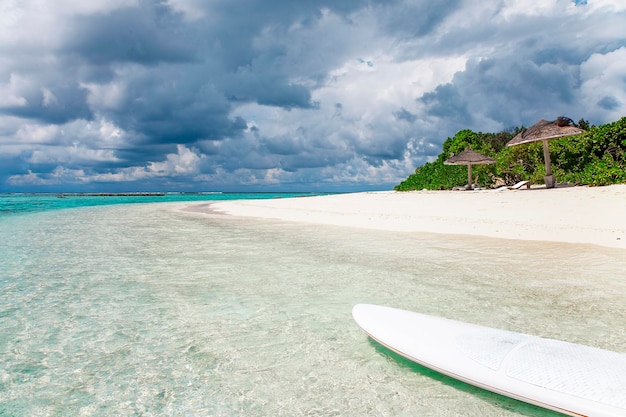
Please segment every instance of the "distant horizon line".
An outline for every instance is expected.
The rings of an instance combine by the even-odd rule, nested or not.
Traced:
[[[142,191],[120,192],[103,192],[81,191],[0,191],[0,194],[41,194],[56,195],[79,196],[161,196],[175,194],[205,194],[209,195],[214,194],[336,194],[354,192],[359,191]]]

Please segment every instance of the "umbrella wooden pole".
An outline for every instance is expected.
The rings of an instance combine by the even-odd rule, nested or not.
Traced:
[[[551,163],[549,149],[547,140],[542,140],[543,144],[543,149],[545,166],[546,170],[546,176],[548,176],[552,175],[551,170]]]
[[[551,163],[549,150],[548,141],[546,140],[542,140],[543,144],[544,161],[545,165],[546,174],[544,178],[544,181],[546,185],[546,188],[555,188],[555,179],[551,171]]]
[[[472,164],[468,164],[468,186],[467,188],[468,190],[472,190]]]

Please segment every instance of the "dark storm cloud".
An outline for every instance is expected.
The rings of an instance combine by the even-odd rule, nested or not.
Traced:
[[[128,7],[88,16],[79,15],[74,17],[64,32],[67,40],[58,56],[73,66],[32,70],[34,78],[51,71],[56,78],[65,78],[64,82],[54,84],[50,91],[54,96],[54,102],[46,103],[40,87],[24,95],[28,105],[6,108],[7,113],[58,124],[79,118],[91,118],[91,111],[86,102],[86,93],[80,84],[79,73],[86,74],[85,81],[102,80],[110,81],[120,77],[120,64],[135,64],[146,69],[137,77],[124,79],[128,86],[127,96],[114,110],[102,110],[121,126],[158,142],[187,143],[202,138],[221,138],[237,134],[245,125],[242,120],[230,118],[231,102],[256,102],[260,104],[289,108],[299,107],[306,108],[314,107],[309,90],[304,86],[291,83],[274,62],[282,53],[279,48],[255,50],[252,40],[268,22],[292,22],[290,15],[307,16],[310,12],[289,2],[261,8],[258,3],[230,5],[223,2],[210,26],[203,29],[200,23],[183,26],[180,15],[162,3],[145,1],[137,7]],[[315,9],[320,7],[311,3],[310,8]],[[182,66],[189,61],[190,67]]]
[[[399,1],[387,3],[381,3],[381,16],[383,19],[385,30],[403,37],[420,37],[429,33],[434,29],[450,14],[456,11],[461,1],[459,0],[452,0],[441,2],[426,0],[418,0],[414,1]]]
[[[310,139],[310,134],[304,129],[299,127],[294,135],[273,137],[261,137],[259,141],[260,146],[256,149],[257,155],[272,155],[270,159],[274,165],[290,171],[297,170],[298,166],[309,168],[319,168],[338,163],[343,162],[348,158],[345,153],[336,149],[326,141]],[[265,168],[272,167],[271,165]]]
[[[225,77],[225,93],[230,101],[239,102],[244,102],[253,101],[263,105],[282,107],[287,109],[294,108],[313,108],[317,106],[311,100],[311,94],[309,89],[301,85],[295,85],[284,82],[284,78],[275,74],[266,74],[255,72],[251,69],[241,69],[238,73]]]
[[[402,108],[402,109],[398,111],[393,113],[397,120],[404,120],[410,123],[412,123],[416,121],[417,120],[417,116],[404,108]]]
[[[587,58],[587,52],[565,45],[560,46],[555,46],[548,48],[543,48],[535,51],[529,58],[531,62],[538,66],[549,64],[557,65],[563,63],[569,65],[578,65]]]
[[[625,112],[626,86],[623,77],[626,59],[626,31],[621,27],[626,11],[619,1],[606,0],[601,6],[578,1],[552,0],[527,7],[517,2],[482,3],[459,0],[436,2],[421,0],[315,0],[303,2],[288,0],[212,0],[106,0],[47,2],[0,3],[0,182],[11,187],[111,184],[135,184],[139,187],[177,186],[212,187],[245,185],[316,184],[336,182],[349,188],[354,181],[391,185],[440,152],[441,142],[461,129],[492,131],[561,115],[590,118],[592,123],[612,121]]]
[[[60,124],[77,119],[90,119],[93,114],[86,102],[86,91],[70,80],[60,80],[53,83],[48,88],[44,87],[47,83],[33,86],[26,90],[22,90],[22,96],[25,100],[25,105],[11,106],[5,107],[3,111],[7,114],[28,119],[35,119],[45,123]]]
[[[255,45],[255,39],[265,27],[274,25],[274,30],[283,35],[292,21],[318,14],[322,3],[311,3],[304,7],[291,2],[279,2],[261,5],[257,2],[220,2],[209,5],[207,20],[182,26],[180,14],[158,2],[142,2],[139,7],[129,7],[93,16],[75,18],[65,52],[79,56],[91,66],[100,67],[107,65],[114,70],[121,62],[149,66],[137,76],[125,78],[128,85],[126,97],[114,109],[102,111],[123,128],[145,136],[147,140],[162,143],[190,143],[200,139],[220,139],[239,134],[245,127],[245,120],[229,117],[233,103],[249,102],[285,108],[315,108],[309,88],[289,81],[289,76],[281,66],[280,60],[285,54],[282,44]],[[349,10],[353,2],[342,2],[332,7],[342,10]]]
[[[451,83],[439,86],[432,92],[425,94],[418,100],[424,104],[428,114],[449,121],[452,126],[462,130],[463,126],[480,129],[474,116],[478,115],[503,122],[509,121],[509,126],[529,123],[523,117],[539,120],[544,117],[551,117],[553,113],[568,110],[575,98],[575,92],[580,83],[578,65],[556,64],[545,62],[538,64],[531,59],[518,61],[505,57],[493,59],[469,60],[464,71],[457,73]]]
[[[385,136],[372,138],[372,140],[366,141],[355,141],[355,149],[357,154],[366,157],[370,161],[377,165],[383,160],[392,159],[400,159],[406,148],[406,138],[402,137],[395,137],[388,135],[383,135]]]
[[[146,142],[167,143],[190,143],[200,139],[221,139],[228,136],[234,136],[246,128],[246,123],[240,118],[230,118],[231,103],[224,94],[209,83],[203,84],[196,79],[184,79],[190,74],[180,73],[175,70],[144,75],[133,81],[124,98],[114,110],[102,112],[111,117],[120,126],[127,130],[135,132],[143,136]]]
[[[180,16],[174,14],[166,7],[158,3],[140,2],[138,7],[129,7],[89,16],[76,16],[69,26],[70,30],[63,52],[78,55],[89,62],[100,65],[118,62],[128,62],[151,65],[161,62],[179,62],[188,61],[193,58],[193,52],[189,45],[188,40],[179,32],[180,22]]]
[[[429,115],[453,121],[456,126],[471,124],[472,118],[467,101],[463,96],[459,89],[455,84],[450,83],[438,86],[433,92],[426,93],[418,100],[425,105]]]
[[[622,103],[619,102],[615,97],[609,96],[604,96],[599,102],[598,100],[598,105],[602,108],[608,110],[613,110],[619,107]]]

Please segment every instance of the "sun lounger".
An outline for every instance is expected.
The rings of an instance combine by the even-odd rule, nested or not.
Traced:
[[[521,181],[512,186],[508,187],[508,189],[513,189],[518,190],[524,186],[526,186],[527,189],[529,189],[531,184],[530,183],[529,181]]]

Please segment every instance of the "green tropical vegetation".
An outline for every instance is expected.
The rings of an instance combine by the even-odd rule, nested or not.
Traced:
[[[545,171],[542,142],[506,147],[506,143],[525,128],[521,127],[497,133],[485,133],[462,130],[444,142],[442,152],[436,159],[417,168],[417,170],[393,189],[399,191],[420,190],[424,189],[435,190],[449,189],[467,184],[467,167],[463,165],[444,165],[444,161],[453,155],[461,152],[469,146],[475,151],[495,159],[497,163],[488,165],[473,165],[473,176],[477,185],[487,188],[492,188],[501,185],[511,185],[522,180],[527,180],[534,184],[542,184]],[[583,119],[579,120],[577,126],[587,131],[581,135],[549,140],[549,146],[553,173],[559,182],[580,185],[600,186],[626,182],[626,116],[617,121],[599,126],[590,125]]]

